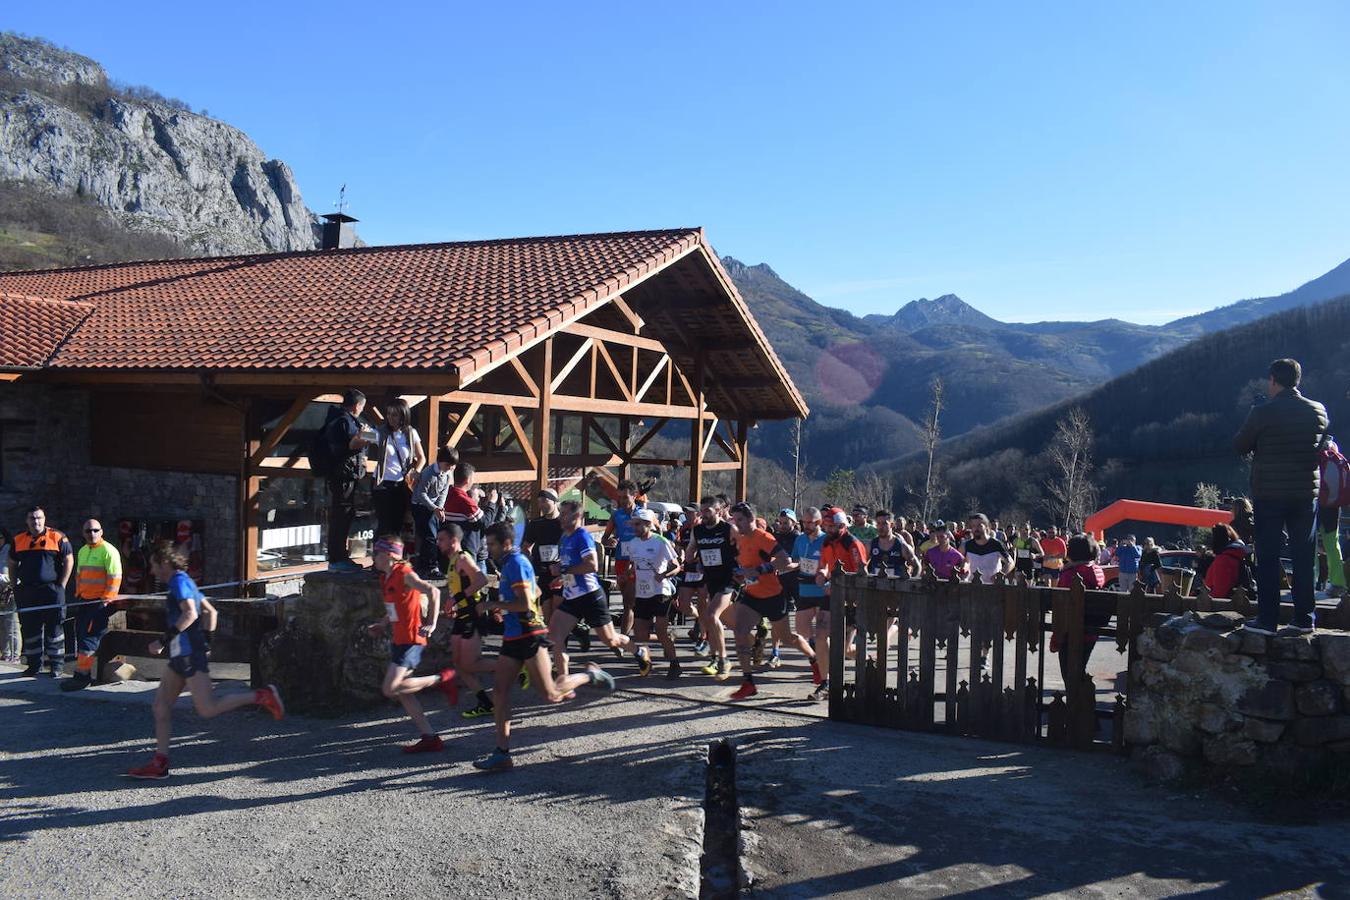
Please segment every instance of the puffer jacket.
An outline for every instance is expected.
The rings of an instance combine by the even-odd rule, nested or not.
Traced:
[[[1296,388],[1287,388],[1264,404],[1253,407],[1234,441],[1234,448],[1240,454],[1254,453],[1251,472],[1252,499],[1296,502],[1316,498],[1319,486],[1317,449],[1328,429],[1328,417],[1324,406],[1303,396]]]
[[[1216,555],[1206,571],[1204,582],[1213,598],[1229,598],[1240,579],[1242,564],[1247,555],[1247,549],[1243,544],[1234,542]]]

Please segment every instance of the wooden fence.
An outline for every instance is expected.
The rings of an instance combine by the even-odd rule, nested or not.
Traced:
[[[1235,611],[1245,616],[1255,615],[1255,603],[1239,589],[1232,599],[1212,599],[1202,587],[1194,596],[1182,596],[1174,586],[1165,594],[1147,594],[1138,582],[1131,593],[1085,590],[1080,580],[1074,588],[1039,587],[999,577],[991,584],[938,581],[934,578],[894,579],[844,575],[833,578],[834,608],[831,642],[829,715],[833,719],[902,729],[968,735],[1018,742],[1044,741],[1084,748],[1108,742],[1121,749],[1122,719],[1128,704],[1128,687],[1100,706],[1092,676],[1065,678],[1063,686],[1047,690],[1046,665],[1072,673],[1082,671],[1086,623],[1103,622],[1093,658],[1115,651],[1122,655],[1117,671],[1126,671],[1135,658],[1135,641],[1154,613]],[[1339,607],[1318,609],[1320,627],[1350,627],[1350,607],[1343,601]],[[853,660],[845,657],[847,631],[856,622]]]

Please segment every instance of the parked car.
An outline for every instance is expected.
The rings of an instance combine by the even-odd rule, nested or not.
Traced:
[[[1192,576],[1196,570],[1196,559],[1199,554],[1192,550],[1161,550],[1160,557],[1162,567],[1166,569],[1178,569],[1190,572]],[[1103,567],[1107,590],[1118,590],[1119,566],[1114,563]]]

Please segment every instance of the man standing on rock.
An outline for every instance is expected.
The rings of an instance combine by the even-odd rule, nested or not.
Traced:
[[[1267,400],[1259,398],[1233,442],[1238,454],[1252,454],[1251,479],[1257,561],[1258,616],[1244,624],[1257,634],[1273,635],[1279,623],[1280,599],[1280,562],[1284,533],[1288,534],[1294,614],[1290,625],[1281,632],[1308,634],[1315,628],[1313,583],[1315,578],[1316,511],[1319,485],[1318,448],[1327,433],[1329,421],[1324,406],[1303,396],[1298,389],[1302,368],[1295,359],[1283,358],[1270,363],[1266,388]]]
[[[326,470],[324,474],[329,494],[329,517],[327,541],[327,557],[331,571],[355,571],[361,567],[350,558],[347,542],[351,526],[356,516],[355,498],[358,483],[365,473],[365,450],[370,442],[359,419],[365,407],[366,397],[360,390],[350,389],[344,393],[341,406],[330,410],[319,437],[317,449],[322,451],[321,458]]]

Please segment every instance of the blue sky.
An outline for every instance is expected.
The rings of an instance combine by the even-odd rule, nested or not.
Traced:
[[[1350,3],[1254,3],[594,3],[97,3],[64,1],[7,8],[0,27],[45,37],[102,61],[114,79],[150,85],[244,129],[267,153],[291,164],[310,208],[329,212],[343,182],[364,238],[379,244],[702,224],[719,252],[770,266],[820,301],[860,312],[890,312],[909,300],[954,292],[992,316],[1008,320],[1118,318],[1154,323],[1243,298],[1284,292],[1350,258]]]

